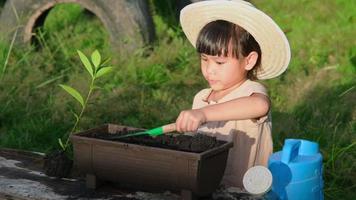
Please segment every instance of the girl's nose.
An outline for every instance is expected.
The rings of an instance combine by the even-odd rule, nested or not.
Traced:
[[[216,74],[216,66],[215,68],[214,64],[210,63],[208,63],[206,69],[208,74]]]

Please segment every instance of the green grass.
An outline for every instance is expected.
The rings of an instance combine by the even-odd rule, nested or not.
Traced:
[[[194,94],[206,85],[200,74],[198,58],[194,50],[184,36],[172,14],[175,8],[171,3],[160,4],[160,1],[150,0],[158,38],[150,48],[137,49],[130,57],[124,58],[111,50],[106,30],[98,19],[84,11],[81,7],[73,4],[63,4],[51,11],[44,25],[38,32],[37,36],[40,47],[13,48],[9,55],[10,42],[0,40],[0,70],[1,74],[0,87],[0,146],[46,152],[58,147],[57,138],[68,132],[73,125],[74,119],[71,112],[79,109],[77,103],[57,86],[61,83],[71,85],[82,91],[86,91],[87,74],[82,68],[76,49],[84,50],[87,54],[98,48],[104,57],[110,57],[115,68],[113,73],[99,81],[103,88],[94,93],[80,126],[83,130],[109,122],[137,127],[149,128],[174,121],[180,110],[190,108]],[[285,138],[301,138],[318,142],[324,158],[325,199],[352,199],[356,194],[356,143],[356,41],[354,37],[355,9],[355,1],[338,0],[314,1],[275,0],[273,1],[255,1],[257,6],[273,17],[286,33],[292,47],[292,60],[287,72],[278,78],[263,82],[268,86],[273,105],[272,110],[275,151],[280,151]],[[166,7],[172,8],[167,12]]]

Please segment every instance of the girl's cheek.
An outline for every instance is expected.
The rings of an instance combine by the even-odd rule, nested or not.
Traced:
[[[202,75],[206,78],[207,78],[207,74],[205,70],[203,68],[201,69]]]
[[[206,80],[207,79],[208,79],[207,75],[208,75],[206,70],[207,69],[202,67],[201,70],[202,74]]]
[[[206,73],[206,67],[202,62],[201,65],[201,71],[203,75],[204,73],[204,77]]]

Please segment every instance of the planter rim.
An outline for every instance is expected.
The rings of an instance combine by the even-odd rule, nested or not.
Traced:
[[[141,130],[140,128],[136,128],[108,123],[98,127],[76,133],[70,136],[72,143],[79,142],[90,143],[94,142],[98,144],[103,144],[112,146],[116,146],[120,145],[123,148],[129,148],[141,150],[152,151],[162,153],[173,154],[171,155],[177,156],[177,151],[182,156],[191,158],[195,160],[199,160],[213,156],[229,148],[233,147],[233,142],[227,142],[219,146],[200,153],[183,151],[164,148],[155,147],[135,144],[127,143],[119,141],[113,141],[96,138],[86,137],[83,135],[88,133],[104,129],[110,130],[113,126],[118,127],[123,127],[132,128],[132,130],[138,129]]]

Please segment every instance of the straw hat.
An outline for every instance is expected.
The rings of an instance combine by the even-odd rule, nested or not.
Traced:
[[[218,20],[225,20],[236,24],[240,26],[250,33],[253,36],[260,46],[262,54],[261,61],[261,69],[257,73],[257,79],[268,79],[276,77],[285,71],[288,66],[291,56],[289,43],[284,33],[279,27],[268,15],[257,9],[251,3],[240,0],[208,0],[190,4],[182,9],[180,13],[180,20],[182,28],[188,39],[193,45],[195,47],[197,38],[200,31],[204,26],[210,22]]]

